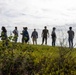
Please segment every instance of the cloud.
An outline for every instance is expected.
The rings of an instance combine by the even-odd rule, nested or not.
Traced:
[[[23,26],[25,24],[29,25],[33,25],[31,26],[36,25],[44,25],[46,24],[51,25],[55,25],[53,24],[58,25],[63,25],[67,23],[70,24],[68,23],[72,23],[74,22],[75,24],[76,16],[76,11],[75,7],[76,9],[76,3],[75,5],[76,1],[74,0],[0,0],[0,26],[1,24],[6,25],[11,25],[9,24],[14,25],[16,25],[20,23],[21,26],[21,22]]]

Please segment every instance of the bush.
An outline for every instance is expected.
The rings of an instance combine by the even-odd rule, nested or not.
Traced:
[[[10,42],[9,41],[8,46],[4,46],[3,47],[2,42],[0,42],[0,75],[76,75],[76,56],[75,51],[76,53],[75,49],[71,50],[69,48],[59,47],[41,46],[39,45],[33,45],[25,44],[17,43],[15,44],[14,42]]]

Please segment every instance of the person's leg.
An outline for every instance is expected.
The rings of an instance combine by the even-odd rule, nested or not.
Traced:
[[[72,49],[73,47],[73,38],[72,40]]]
[[[55,40],[56,39],[52,38],[52,46],[55,46]]]
[[[69,43],[69,48],[71,48],[71,41],[72,40],[68,39]]]
[[[53,45],[53,37],[52,39],[52,47]]]
[[[35,38],[35,43],[37,46],[37,38]]]
[[[47,38],[45,38],[45,45],[47,45]]]
[[[35,45],[36,43],[37,45],[37,39],[35,37],[33,41]]]
[[[56,38],[54,38],[54,45],[55,47]]]
[[[73,48],[73,39],[71,39],[71,48]]]
[[[44,42],[44,37],[42,37],[42,46]]]
[[[32,41],[34,45],[34,38],[32,38]]]
[[[22,43],[24,43],[24,37],[22,37]]]
[[[55,38],[53,41],[53,46],[55,46]]]
[[[5,43],[5,45],[8,46],[8,40],[6,38]]]
[[[26,38],[25,43],[28,43],[29,45],[29,38],[27,36],[27,40]]]
[[[17,38],[15,38],[15,43],[17,43]]]

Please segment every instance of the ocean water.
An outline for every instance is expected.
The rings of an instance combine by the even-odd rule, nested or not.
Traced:
[[[57,39],[56,40],[56,46],[61,46],[61,45],[65,47],[66,45],[68,48],[68,37],[67,30],[65,29],[57,29],[56,32]],[[37,44],[41,45],[42,43],[42,39],[41,35],[42,33],[42,29],[37,29],[38,35]],[[49,36],[47,40],[47,45],[51,46],[52,45],[51,42],[52,42],[51,35],[52,30],[50,28],[49,31]],[[33,29],[28,29],[29,34],[30,38],[29,43],[32,44],[31,34],[33,31]],[[18,40],[18,42],[21,42],[22,36],[20,33],[22,32],[22,29],[18,30],[19,35]],[[7,30],[7,34],[8,36],[12,35],[13,37],[13,32],[12,34],[13,29],[9,29]],[[75,34],[74,41],[74,47],[76,47],[76,36]],[[76,32],[75,29],[74,32]],[[1,30],[0,33],[1,35]],[[1,40],[1,39],[0,38],[0,40]],[[44,43],[45,43],[45,42],[44,41]]]

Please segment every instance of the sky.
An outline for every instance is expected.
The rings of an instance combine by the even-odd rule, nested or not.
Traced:
[[[63,26],[69,24],[76,24],[76,0],[0,0],[0,26],[9,26],[7,27],[13,26],[17,26],[21,27],[22,26],[26,26],[30,28],[40,28],[46,25],[46,26],[50,27],[55,25],[56,26]]]

